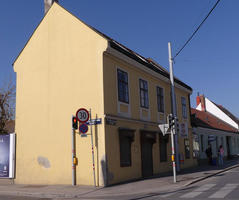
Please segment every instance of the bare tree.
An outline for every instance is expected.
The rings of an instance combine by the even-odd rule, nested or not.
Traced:
[[[16,89],[15,84],[11,81],[10,81],[2,87],[0,89],[0,134],[4,134],[7,133],[6,126],[9,121],[14,119],[15,109],[15,103]]]

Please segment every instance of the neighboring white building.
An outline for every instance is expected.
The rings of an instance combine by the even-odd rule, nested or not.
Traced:
[[[215,116],[225,122],[239,131],[239,122],[237,118],[231,113],[222,106],[214,103],[207,98],[202,95],[201,96],[197,96],[197,105],[196,110],[207,112]]]
[[[236,117],[234,116],[227,110],[224,107],[217,105],[202,95],[197,97],[197,109],[191,109],[192,117],[191,116],[194,136],[194,148],[195,154],[200,161],[207,158],[205,151],[211,143],[213,156],[216,159],[218,150],[220,145],[224,145],[223,146],[225,152],[224,156],[229,158],[235,155],[239,154],[239,140],[238,121]]]

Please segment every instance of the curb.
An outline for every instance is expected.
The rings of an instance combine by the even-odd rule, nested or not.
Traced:
[[[15,196],[27,197],[38,198],[42,198],[59,199],[65,199],[82,198],[86,195],[90,193],[92,193],[102,189],[103,188],[99,188],[97,189],[91,190],[80,193],[81,192],[63,193],[59,193],[56,191],[51,192],[49,193],[41,191],[33,191],[35,192],[29,191],[14,190],[16,191],[8,190],[6,190],[0,191],[0,195],[4,195],[16,197]]]
[[[41,192],[33,192],[17,191],[16,192],[4,191],[2,192],[1,190],[0,195],[14,196],[13,197],[17,196],[24,197],[40,198],[60,199],[66,199],[83,198],[87,194],[63,194],[53,193],[49,194]]]
[[[196,179],[189,182],[183,185],[184,187],[187,186],[191,185],[206,179],[222,173],[229,170],[234,168],[239,167],[239,164],[238,164],[231,166],[224,169],[220,170],[219,171],[209,175]]]

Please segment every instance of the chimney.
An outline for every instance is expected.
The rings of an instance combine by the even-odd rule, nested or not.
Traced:
[[[58,2],[58,0],[44,0],[45,14],[47,13],[50,8],[53,4],[55,2],[59,3]]]
[[[198,96],[196,98],[197,107],[201,102],[201,111],[202,111],[206,112],[206,108],[205,99],[204,95],[200,95],[200,97],[198,93]]]
[[[196,102],[197,107],[200,103],[200,99],[199,92],[197,93]]]

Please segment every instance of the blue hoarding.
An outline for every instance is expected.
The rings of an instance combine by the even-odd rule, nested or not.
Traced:
[[[15,151],[15,134],[10,134],[6,135],[0,135],[0,178],[13,178],[14,174],[14,169]]]
[[[0,177],[9,177],[9,161],[10,145],[10,135],[0,135]]]

